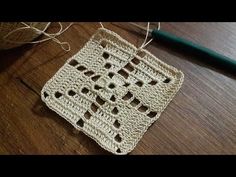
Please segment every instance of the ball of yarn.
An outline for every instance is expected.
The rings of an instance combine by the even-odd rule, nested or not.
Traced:
[[[33,41],[36,38],[42,34],[36,32],[35,30],[29,29],[24,29],[18,30],[14,32],[9,35],[8,34],[14,30],[24,27],[24,26],[22,23],[18,22],[0,22],[0,50],[10,49],[13,48],[18,47],[24,44],[25,43]],[[48,23],[46,22],[27,22],[28,25],[36,28],[40,30],[44,30],[47,27]],[[8,35],[7,37],[5,36]]]

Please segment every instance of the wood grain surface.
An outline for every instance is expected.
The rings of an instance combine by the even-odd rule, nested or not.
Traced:
[[[47,108],[40,98],[40,92],[46,81],[52,77],[68,58],[79,51],[100,25],[97,23],[84,23],[77,23],[59,37],[60,41],[68,41],[71,46],[71,52],[64,52],[57,44],[52,41],[35,45],[26,45],[15,49],[4,51],[0,51],[0,154],[110,154],[81,132],[76,132],[69,123],[52,111]],[[203,62],[196,56],[184,53],[177,48],[173,48],[161,43],[157,40],[148,45],[147,49],[156,56],[165,62],[176,67],[184,72],[185,76],[185,80],[181,89],[157,121],[150,127],[131,154],[236,154],[236,73],[229,73],[225,70],[221,68],[216,68]],[[161,29],[172,33],[203,45],[229,57],[236,58],[236,23],[162,23]],[[116,32],[135,45],[138,46],[142,44],[144,37],[139,29],[132,27],[128,27],[128,23],[104,23],[104,26]],[[52,32],[58,30],[58,25],[54,22],[47,32]],[[65,26],[69,23],[63,23]]]

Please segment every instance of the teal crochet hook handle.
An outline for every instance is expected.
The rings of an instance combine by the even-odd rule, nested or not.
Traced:
[[[212,50],[197,44],[182,38],[176,36],[167,32],[161,30],[155,29],[153,29],[151,33],[154,39],[161,40],[168,43],[172,44],[175,46],[179,47],[188,51],[189,52],[193,52],[204,57],[206,57],[209,59],[205,62],[211,63],[213,64],[214,63],[229,69],[235,73],[236,73],[236,60],[230,58],[220,54]]]

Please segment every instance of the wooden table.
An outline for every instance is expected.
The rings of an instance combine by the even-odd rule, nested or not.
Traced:
[[[68,41],[71,46],[71,51],[67,53],[62,50],[57,44],[52,41],[35,45],[26,45],[16,49],[0,52],[0,154],[111,154],[104,150],[92,140],[80,132],[75,133],[71,125],[55,113],[47,108],[40,98],[40,93],[41,89],[47,80],[63,65],[66,60],[77,52],[86,42],[99,26],[99,23],[77,23],[59,37],[60,41]],[[236,89],[235,74],[230,74],[221,69],[216,69],[199,61],[198,57],[187,54],[162,44],[157,41],[150,44],[147,49],[163,61],[180,69],[185,73],[185,80],[183,85],[179,92],[160,117],[149,129],[133,151],[129,154],[236,154]],[[197,42],[229,57],[236,58],[236,23],[162,23],[162,29],[195,42]],[[116,32],[138,47],[143,42],[144,36],[139,34],[140,30],[132,29],[138,33],[132,32],[120,27],[115,23],[104,23],[104,26]],[[48,31],[51,32],[59,28],[54,22]]]

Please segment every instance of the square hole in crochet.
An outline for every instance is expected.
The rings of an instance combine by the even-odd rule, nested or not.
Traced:
[[[98,109],[98,106],[96,104],[92,103],[91,106],[91,110],[96,113]]]
[[[69,90],[68,94],[69,96],[73,96],[77,93],[72,90]]]
[[[102,87],[98,85],[94,85],[94,89],[97,90],[98,90],[102,89]]]
[[[163,82],[166,83],[168,83],[172,80],[170,78],[166,78]]]
[[[84,94],[86,94],[90,91],[86,88],[84,88],[80,91]]]
[[[79,63],[75,60],[73,59],[68,63],[72,66],[75,66]]]
[[[121,98],[124,100],[128,100],[133,97],[133,94],[132,93],[128,91],[126,95],[123,97]]]
[[[57,91],[56,93],[55,91],[55,96],[56,98],[60,98],[62,95],[62,93],[61,93]]]
[[[118,114],[119,111],[118,110],[116,106],[112,111],[113,114]]]
[[[107,86],[111,89],[114,89],[115,88],[115,84],[113,83],[111,83]]]
[[[119,70],[118,73],[126,79],[128,78],[129,74],[123,69]]]
[[[120,126],[120,124],[118,120],[115,120],[114,125],[113,123],[114,127],[119,128]]]
[[[157,81],[153,80],[152,81],[148,83],[151,85],[156,85],[157,83]]]
[[[114,140],[120,143],[122,140],[122,139],[119,134],[117,134],[114,139],[116,139]]]
[[[115,102],[116,100],[115,96],[113,94],[110,99],[111,101]]]
[[[157,112],[151,112],[146,115],[151,118],[152,118],[156,116],[157,114]]]
[[[104,48],[107,46],[107,42],[106,41],[102,41],[100,45]]]
[[[104,52],[103,55],[104,60],[105,59],[108,59],[110,55],[108,53]]]
[[[113,77],[115,74],[111,72],[108,73],[109,78],[113,78]]]
[[[89,77],[93,75],[95,73],[92,71],[88,71],[83,74]]]
[[[136,58],[134,58],[130,61],[134,64],[137,65],[140,63],[140,60]]]
[[[110,63],[106,63],[104,67],[107,69],[110,69],[111,68],[111,64]]]
[[[130,84],[131,83],[126,83],[122,86],[128,87]]]
[[[77,70],[82,71],[86,70],[87,69],[83,66],[79,66],[78,65]]]
[[[101,105],[105,104],[105,101],[99,96],[96,97],[96,102]]]
[[[127,64],[123,67],[125,68],[129,71],[131,72],[135,69],[134,68],[130,63]]]
[[[136,54],[142,58],[146,55],[145,52],[141,51],[140,51]]]
[[[80,127],[82,128],[84,125],[84,121],[81,119],[79,119],[76,124]]]
[[[144,86],[143,85],[143,82],[141,81],[136,81],[138,82],[134,83],[140,87]]]
[[[99,75],[95,75],[97,76],[93,76],[91,79],[95,82],[102,76]]]
[[[86,111],[84,115],[84,116],[86,119],[90,119],[92,115],[91,114],[89,111]]]
[[[149,109],[145,106],[143,105],[141,106],[137,109],[141,112],[145,112]]]
[[[46,99],[49,95],[47,92],[44,92],[44,96]]]
[[[139,100],[135,98],[130,104],[135,107],[136,106],[141,102]]]

